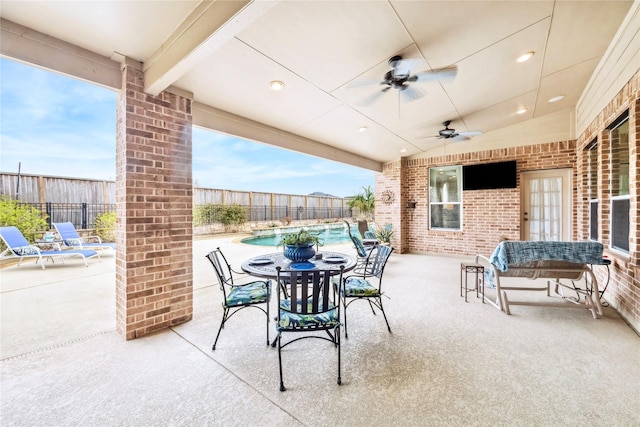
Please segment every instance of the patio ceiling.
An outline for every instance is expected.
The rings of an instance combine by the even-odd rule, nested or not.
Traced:
[[[485,134],[464,142],[448,143],[448,151],[472,151],[506,145],[521,145],[524,139],[539,142],[575,138],[575,105],[629,9],[633,1],[217,1],[2,1],[0,12],[2,19],[2,55],[119,89],[118,62],[125,58],[143,63],[146,91],[156,94],[169,87],[194,94],[194,124],[262,142],[379,171],[383,163],[404,157],[440,154],[445,140],[425,137],[437,135],[446,119],[458,131],[481,131]],[[390,89],[369,106],[362,102],[384,86],[349,87],[353,82],[378,81],[391,69],[387,59],[395,55],[414,59],[410,73],[456,65],[459,72],[454,79],[410,84],[426,94],[419,99],[403,103],[400,90]],[[530,51],[536,53],[528,62],[516,63],[516,57]],[[285,83],[284,90],[272,91],[268,84],[275,79]],[[548,99],[561,94],[564,99],[551,104]],[[524,114],[515,114],[519,108],[528,108]]]

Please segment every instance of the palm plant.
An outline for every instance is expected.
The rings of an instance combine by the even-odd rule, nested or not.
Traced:
[[[375,195],[373,191],[370,186],[366,187],[362,187],[364,193],[359,193],[352,198],[347,204],[351,208],[358,208],[364,216],[371,214],[375,208]]]

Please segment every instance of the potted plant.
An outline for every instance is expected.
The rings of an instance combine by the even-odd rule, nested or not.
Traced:
[[[384,228],[379,228],[375,231],[375,235],[377,239],[381,242],[385,244],[390,244],[392,237],[393,239],[394,231],[390,223]]]
[[[284,234],[281,239],[279,245],[284,246],[284,256],[294,262],[303,262],[308,260],[314,256],[316,251],[315,251],[314,246],[320,246],[322,243],[317,235],[312,234],[308,231],[304,229],[301,229],[297,232]]]

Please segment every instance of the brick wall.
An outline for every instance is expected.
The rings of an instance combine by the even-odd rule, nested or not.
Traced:
[[[560,142],[503,149],[491,150],[430,158],[408,159],[387,164],[382,173],[376,174],[376,195],[386,189],[398,188],[397,180],[402,176],[403,181],[401,186],[403,204],[379,208],[380,202],[376,206],[376,223],[400,223],[403,238],[396,243],[398,251],[442,253],[461,255],[490,254],[502,236],[515,240],[520,238],[520,188],[508,189],[463,191],[463,226],[461,231],[442,231],[429,229],[429,191],[428,172],[431,167],[451,165],[463,165],[513,160],[517,160],[517,172],[574,167],[576,159],[574,141]],[[414,211],[406,208],[407,200],[414,200],[417,205]],[[574,173],[574,189],[576,184],[576,178]]]
[[[166,92],[153,97],[143,92],[143,73],[134,67],[125,66],[123,70],[123,88],[117,100],[116,204],[117,218],[116,240],[118,247],[116,262],[116,328],[127,340],[139,337],[154,331],[190,320],[193,314],[192,217],[191,131],[192,127],[191,100]]]
[[[601,266],[594,269],[600,284],[607,283],[607,274],[611,274],[604,297],[636,331],[640,331],[640,204],[638,197],[640,190],[640,72],[638,72],[576,140],[430,158],[404,159],[386,164],[383,172],[376,175],[376,201],[383,190],[398,190],[395,204],[390,206],[376,206],[376,223],[398,223],[403,235],[394,244],[398,252],[427,252],[462,255],[491,254],[501,236],[520,239],[520,182],[517,189],[463,191],[463,231],[439,231],[429,230],[428,168],[432,167],[512,160],[516,160],[518,173],[545,169],[572,168],[573,205],[572,216],[572,240],[585,240],[589,238],[589,193],[590,179],[588,154],[585,150],[594,140],[598,142],[597,157],[599,214],[598,239],[605,247],[605,254],[613,261],[609,271]],[[629,116],[629,156],[630,228],[629,255],[610,250],[610,223],[611,219],[609,187],[612,180],[610,164],[611,158],[609,134],[607,128],[626,111]],[[406,207],[406,201],[412,199],[418,203],[413,213]]]
[[[580,181],[578,186],[579,206],[578,239],[587,239],[589,235],[588,189],[589,185],[589,178],[586,168],[588,161],[588,153],[586,149],[593,141],[597,141],[598,173],[598,182],[597,197],[599,202],[598,231],[599,240],[605,247],[605,253],[611,260],[609,284],[605,294],[606,299],[627,321],[636,331],[640,331],[640,206],[638,199],[640,188],[640,100],[640,71],[627,84],[609,103],[580,136],[577,142],[577,151]],[[610,150],[612,142],[607,128],[628,110],[629,122],[629,154],[630,232],[629,255],[609,249],[611,242],[610,236],[611,208],[610,187],[613,182],[610,164],[615,153]],[[608,272],[600,267],[596,272],[600,283],[606,283]]]

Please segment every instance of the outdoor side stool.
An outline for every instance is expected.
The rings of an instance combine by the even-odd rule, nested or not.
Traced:
[[[476,298],[482,296],[482,301],[484,304],[484,266],[476,263],[461,263],[460,284],[460,296],[463,296],[464,291],[465,302],[467,302],[467,293],[476,290]],[[468,274],[470,273],[474,275],[474,287],[470,289],[468,287]],[[464,275],[464,282],[463,279],[463,273]]]

